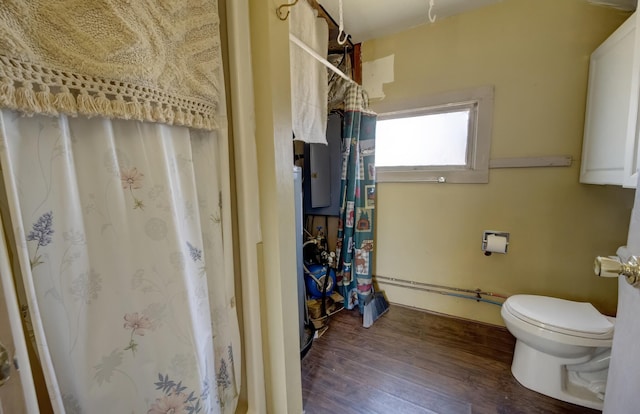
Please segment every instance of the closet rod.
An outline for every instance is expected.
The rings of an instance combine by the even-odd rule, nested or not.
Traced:
[[[290,33],[289,36],[290,41],[294,43],[321,63],[337,74],[344,79],[351,82],[355,83],[354,81],[327,60],[321,56],[297,37]]]

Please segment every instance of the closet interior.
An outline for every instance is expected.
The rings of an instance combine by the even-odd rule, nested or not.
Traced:
[[[361,83],[360,44],[354,44],[334,17],[316,0],[299,0],[299,4],[290,8],[290,47],[292,55],[292,101],[294,117],[301,106],[296,104],[296,88],[306,93],[305,85],[296,84],[301,76],[308,82],[308,70],[296,68],[296,55],[322,75],[327,74],[320,82],[326,82],[326,114],[322,121],[326,129],[324,142],[297,136],[295,126],[293,145],[295,183],[296,187],[298,290],[301,358],[312,345],[313,341],[328,329],[331,315],[343,309],[343,296],[335,289],[337,264],[336,253],[340,205],[341,176],[343,164],[342,137],[345,91],[349,83]],[[314,14],[313,18],[323,26],[319,33],[324,39],[315,39],[309,36],[309,24],[301,23],[304,19],[295,20],[306,11]],[[339,70],[328,70],[319,63],[321,59],[333,66]],[[301,119],[310,113],[298,113]],[[316,123],[302,119],[302,123]],[[281,20],[286,12],[281,12]]]

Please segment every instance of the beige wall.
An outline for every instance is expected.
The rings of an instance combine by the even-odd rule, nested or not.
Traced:
[[[256,249],[258,272],[258,286],[248,286],[252,291],[259,290],[265,382],[266,413],[288,413],[297,414],[303,412],[302,399],[298,314],[296,275],[293,164],[291,122],[288,34],[288,22],[279,20],[274,12],[278,6],[279,0],[249,0],[251,54],[255,112],[255,153],[257,157],[257,169],[245,164],[240,167],[245,191],[252,189],[258,194],[259,220],[261,241],[250,249]]]
[[[503,294],[532,293],[592,302],[603,313],[614,314],[617,301],[616,279],[597,279],[591,267],[595,256],[614,254],[618,246],[625,244],[634,190],[605,186],[584,185],[578,182],[582,140],[589,54],[629,16],[616,10],[591,5],[583,0],[506,0],[495,5],[363,44],[363,63],[394,54],[394,81],[384,85],[385,99],[371,102],[374,111],[401,109],[410,101],[421,96],[485,85],[495,85],[495,99],[491,158],[564,155],[572,155],[574,162],[570,168],[490,169],[490,184],[473,184],[381,183],[378,190],[375,274],[422,282],[485,290]],[[491,323],[502,324],[498,306],[434,294],[381,285],[390,301]],[[482,230],[500,230],[511,232],[509,254],[485,257],[480,250]]]

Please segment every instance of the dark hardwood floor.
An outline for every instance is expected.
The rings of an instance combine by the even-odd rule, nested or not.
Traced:
[[[302,361],[302,379],[305,414],[368,414],[372,413],[391,414],[450,414],[485,413],[489,414],[536,413],[596,413],[600,412],[546,397],[523,387],[511,376],[510,367],[515,340],[507,330],[502,328],[391,305],[390,310],[367,329],[362,328],[362,319],[358,312],[344,310],[331,317],[328,329],[313,345]]]

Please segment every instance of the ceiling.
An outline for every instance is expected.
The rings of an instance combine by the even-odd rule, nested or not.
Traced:
[[[429,23],[429,0],[342,0],[343,10],[344,30],[351,35],[351,39],[354,44],[395,33],[416,26]],[[437,19],[441,19],[499,2],[505,0],[433,0],[434,4],[432,13]],[[637,0],[586,0],[592,3],[609,5],[619,8],[629,10],[635,9]],[[327,11],[338,24],[339,22],[339,6],[340,0],[317,0]]]

